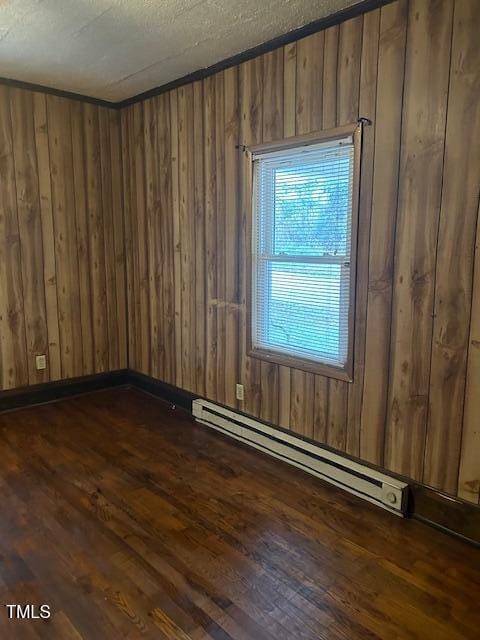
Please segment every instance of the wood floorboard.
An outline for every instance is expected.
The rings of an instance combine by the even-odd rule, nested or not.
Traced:
[[[0,638],[173,639],[333,640],[479,639],[480,551],[415,521],[403,520],[194,423],[189,415],[136,390],[115,389],[0,415],[0,492],[3,500],[0,516],[0,602],[51,606],[51,620],[8,620],[5,607],[0,610]]]

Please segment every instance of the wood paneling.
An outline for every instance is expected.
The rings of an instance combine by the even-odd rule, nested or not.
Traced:
[[[0,218],[0,293],[2,305],[0,316],[1,364],[1,388],[9,388],[28,384],[28,371],[25,335],[25,320],[24,316],[21,273],[21,254],[17,210],[11,110],[8,90],[2,89],[0,93],[0,181],[1,185],[0,194],[1,213]]]
[[[6,389],[126,367],[126,326],[122,174],[120,162],[120,131],[119,114],[107,109],[20,89],[0,87],[0,388]],[[39,354],[47,354],[47,370],[37,372],[35,358]]]
[[[478,442],[472,386],[475,375],[478,334],[469,316],[475,298],[472,271],[480,166],[477,144],[479,111],[477,19],[474,0],[401,0],[262,56],[146,104],[154,131],[170,122],[171,141],[168,183],[173,184],[173,200],[165,203],[158,229],[152,234],[138,236],[147,207],[144,194],[135,198],[129,212],[138,220],[127,247],[132,244],[130,262],[170,241],[176,260],[159,274],[164,289],[174,286],[176,304],[164,307],[158,326],[170,325],[169,344],[175,344],[176,359],[160,378],[379,465],[456,494],[459,464],[461,468],[460,495],[476,502],[478,495]],[[350,384],[249,358],[246,354],[245,250],[250,238],[251,181],[245,156],[234,148],[237,143],[252,145],[353,122],[360,116],[370,118],[374,125],[364,128],[359,226],[354,383]],[[149,280],[138,274],[128,286],[133,299],[129,333],[137,358],[130,364],[140,372],[157,376],[149,357],[151,334],[144,308],[158,293],[144,290]],[[125,184],[126,199],[134,190],[145,190],[144,169],[151,147],[137,143],[124,146],[130,171]],[[235,382],[245,385],[245,401],[235,399]],[[131,125],[133,106],[122,119],[125,133]],[[462,427],[465,386],[467,391],[464,431]]]
[[[474,140],[479,137],[478,22],[475,0],[399,0],[390,4],[161,97],[129,108],[122,114],[124,165],[129,276],[131,367],[261,418],[366,460],[456,494],[460,467],[460,496],[478,502],[480,457],[474,386],[478,384],[478,283],[473,281],[474,236],[478,213],[480,161]],[[360,116],[372,119],[373,125],[364,129],[359,223],[354,382],[348,383],[252,359],[246,355],[246,248],[250,240],[251,178],[247,159],[235,144],[257,144],[353,122]],[[165,169],[154,173],[153,193],[163,200],[160,218],[146,235],[143,221],[149,214],[149,154],[156,148]],[[155,291],[148,291],[155,279],[146,277],[143,257],[159,250],[163,261]],[[161,318],[150,315],[151,323],[166,336],[153,340],[143,306],[156,299]],[[150,134],[159,138],[146,144],[134,127],[141,113],[148,113]],[[245,401],[235,400],[235,382],[245,385]],[[169,292],[170,303],[158,306],[159,291]]]
[[[424,478],[427,483],[453,493],[457,490],[458,464],[462,433],[461,424],[457,417],[462,414],[464,404],[467,350],[472,301],[472,280],[479,180],[480,145],[471,141],[480,141],[480,111],[477,106],[480,93],[480,50],[475,34],[480,32],[480,17],[470,1],[460,0],[455,6],[450,76],[450,86],[445,143],[445,150],[435,286],[435,300],[429,402]]]
[[[386,465],[393,470],[416,479],[422,478],[426,426],[428,414],[429,388],[435,281],[435,268],[442,183],[453,8],[451,0],[440,2],[428,2],[411,0],[409,9],[399,181],[392,325],[390,382],[386,438]]]
[[[43,245],[38,240],[42,234],[39,186],[37,175],[37,162],[35,150],[35,132],[33,102],[33,95],[29,92],[18,90],[11,90],[11,100],[12,132],[18,224],[21,254],[21,279],[22,283],[28,377],[29,384],[48,380],[47,370],[37,372],[35,362],[35,354],[47,352],[48,344],[45,302],[45,295],[42,278],[43,262]]]
[[[408,1],[402,0],[382,8],[381,14],[378,56],[374,164],[370,238],[365,351],[364,385],[360,429],[360,458],[382,466],[384,457],[384,437],[387,403],[391,323],[391,309],[393,285],[393,267],[398,185],[398,179],[406,33]]]
[[[176,258],[160,275],[163,288],[174,286],[176,304],[164,308],[158,327],[168,322],[177,358],[160,378],[361,458],[455,494],[460,470],[460,495],[477,503],[479,495],[479,457],[474,386],[478,368],[478,283],[473,281],[474,242],[480,172],[478,146],[471,143],[479,137],[479,51],[475,46],[478,18],[473,0],[400,0],[223,72],[146,104],[155,130],[169,122],[172,138],[168,182],[173,185],[173,200],[166,203],[154,234],[138,235],[146,211],[145,194],[136,198],[130,208],[138,227],[127,240],[133,262],[140,253],[154,251],[170,238]],[[364,128],[359,223],[354,382],[348,383],[253,359],[246,355],[245,287],[248,277],[244,256],[250,237],[251,178],[245,154],[235,149],[237,143],[251,145],[355,122],[361,115],[374,123]],[[151,332],[143,308],[158,293],[146,291],[141,273],[129,285],[134,313],[130,313],[130,338],[138,358],[130,364],[140,372],[158,376],[149,359]],[[145,187],[144,174],[151,146],[124,146],[130,171],[125,184],[125,196]],[[236,382],[245,386],[245,401],[235,400]],[[122,118],[124,132],[128,131],[135,105]]]
[[[195,83],[118,111],[2,86],[0,94],[0,390],[116,369],[129,367],[217,401],[476,503],[480,496],[480,440],[478,422],[480,276],[477,229],[480,162],[478,140],[480,136],[479,21],[475,0],[400,0]],[[260,144],[353,122],[360,116],[373,120],[372,126],[364,127],[358,241],[354,382],[348,383],[250,358],[246,354],[247,245],[250,241],[251,178],[248,159],[236,145]],[[42,352],[48,355],[48,370],[37,372],[34,357]],[[235,383],[245,385],[245,401],[236,400]]]

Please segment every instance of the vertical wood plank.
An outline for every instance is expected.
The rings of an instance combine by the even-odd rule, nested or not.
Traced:
[[[147,288],[149,300],[149,343],[150,357],[149,374],[159,378],[160,370],[160,359],[161,355],[159,347],[162,314],[158,315],[158,243],[156,221],[157,214],[156,209],[157,174],[156,167],[158,154],[156,124],[156,117],[153,100],[145,100],[143,104],[143,145],[145,160],[145,201],[147,272]]]
[[[480,397],[478,391],[480,387],[480,202],[477,217],[477,225],[475,255],[475,265],[473,285],[472,310],[469,339],[469,343],[463,423],[463,434],[460,461],[458,489],[458,496],[473,503],[480,503],[480,424],[479,420],[480,410]]]
[[[75,214],[77,241],[79,273],[80,319],[82,330],[82,350],[83,372],[87,374],[95,373],[94,358],[92,307],[91,274],[89,243],[89,233],[87,203],[85,167],[86,163],[83,106],[80,102],[71,104],[72,139],[73,168],[75,203]]]
[[[51,381],[61,379],[61,364],[58,309],[57,300],[57,289],[55,267],[55,258],[54,237],[50,172],[50,159],[49,155],[46,101],[45,95],[37,92],[33,94],[33,103],[35,134],[35,146],[37,163],[42,231],[43,253],[43,284],[45,293],[46,315],[48,342],[48,354],[49,376]]]
[[[205,396],[206,382],[206,286],[205,270],[206,266],[205,247],[205,220],[204,197],[204,141],[203,118],[204,97],[203,92],[203,84],[200,80],[194,84],[193,89],[194,93],[193,97],[194,103],[193,109],[194,117],[193,129],[194,133],[194,208],[195,242],[196,251],[195,256],[195,294],[196,298],[195,317],[195,369],[196,391],[200,396]]]
[[[107,292],[103,216],[101,158],[99,143],[100,130],[99,121],[99,110],[95,105],[84,104],[84,124],[86,169],[88,228],[90,267],[91,299],[94,353],[94,373],[107,371],[109,367],[108,354],[109,335],[108,328],[108,309],[106,303]]]
[[[195,386],[195,287],[194,283],[195,267],[194,183],[194,150],[193,127],[193,85],[188,85],[178,89],[178,135],[179,139],[178,156],[179,186],[179,214],[181,257],[181,301],[182,387],[188,390],[194,390]]]
[[[132,109],[121,111],[121,133],[122,155],[123,183],[123,201],[124,205],[123,210],[124,225],[125,231],[126,285],[126,302],[128,311],[127,318],[128,351],[127,356],[128,368],[135,369],[136,362],[135,353],[136,349],[135,342],[136,333],[135,312],[135,282],[134,259],[135,244],[131,216],[131,203],[132,199],[131,190],[131,170],[132,152],[130,144],[131,133],[130,128]]]
[[[140,371],[147,374],[151,372],[150,321],[149,273],[148,253],[149,249],[149,239],[147,235],[146,190],[144,140],[144,113],[142,103],[138,103],[133,106],[133,135],[135,170],[133,175],[135,182],[135,216],[132,223],[137,227],[138,243],[136,255],[137,263],[137,283],[138,287],[137,304],[137,330],[138,334],[137,345],[137,361]]]
[[[226,263],[225,240],[226,235],[225,206],[226,191],[225,182],[225,72],[221,72],[215,75],[215,96],[216,102],[215,106],[216,118],[216,150],[215,154],[216,166],[216,212],[216,238],[217,298],[216,302],[217,324],[217,400],[224,404],[226,395],[226,310],[225,306],[226,298]]]
[[[277,425],[279,421],[279,404],[278,400],[279,388],[279,367],[272,364],[261,362],[260,374],[261,378],[260,418],[266,421]]]
[[[217,318],[215,302],[217,298],[216,234],[216,164],[215,160],[216,144],[216,131],[215,124],[216,114],[215,79],[211,77],[204,80],[204,129],[205,143],[204,164],[205,186],[205,235],[206,257],[206,388],[207,397],[215,399],[217,386]]]
[[[364,15],[357,17],[342,23],[339,27],[338,46],[337,79],[337,125],[341,125],[356,122],[359,116],[360,77],[362,56],[363,24]]]
[[[292,369],[291,374],[291,408],[290,427],[292,431],[301,435],[311,438],[314,436],[314,385],[315,376],[297,369]]]
[[[360,457],[378,465],[383,465],[384,437],[387,403],[393,276],[393,266],[397,201],[402,108],[407,16],[408,4],[406,0],[401,0],[381,8],[380,36],[378,62],[377,95],[375,121],[375,162],[374,167],[369,262],[369,278],[367,304],[368,309],[365,342],[365,376],[361,420]]]
[[[278,140],[283,138],[284,124],[284,53],[283,49],[278,49],[269,53],[264,56],[264,76],[263,99],[263,130],[262,141],[267,142]],[[294,71],[290,68],[290,74]]]
[[[130,151],[128,173],[129,177],[130,213],[130,232],[132,239],[132,255],[131,259],[132,277],[133,282],[131,306],[129,308],[129,315],[131,316],[133,325],[135,329],[134,334],[131,339],[133,348],[129,355],[129,359],[135,371],[141,371],[141,362],[138,356],[140,349],[138,344],[141,338],[141,334],[138,299],[140,294],[140,290],[138,277],[138,246],[139,242],[138,235],[138,225],[136,222],[136,196],[137,186],[135,177],[136,171],[135,138],[134,115],[134,110],[132,106],[128,111],[128,142]]]
[[[80,302],[78,259],[78,246],[76,230],[71,125],[71,105],[69,101],[53,96],[47,96],[47,109],[51,171],[52,203],[55,234],[55,249],[60,338],[62,361],[62,377],[67,378],[81,375],[83,370],[82,335],[81,321],[79,312]]]
[[[247,332],[251,328],[247,326],[246,305],[246,284],[251,275],[248,270],[247,265],[246,252],[251,242],[252,177],[250,157],[244,153],[241,158],[241,207],[243,239],[240,260],[243,265],[242,290],[241,294],[242,304],[242,329],[241,368],[245,389],[245,398],[244,407],[247,412],[258,417],[261,409],[261,385],[260,360],[247,356]],[[263,111],[262,107],[264,74],[263,59],[259,57],[240,65],[240,139],[243,144],[250,145],[261,142],[263,131]]]
[[[327,444],[332,447],[339,450],[344,451],[346,447],[346,439],[348,404],[348,390],[345,383],[339,380],[329,379],[328,388],[328,407]]]
[[[28,384],[28,365],[26,355],[26,341],[24,320],[20,241],[18,226],[12,132],[12,123],[9,98],[9,88],[0,87],[0,156],[2,160],[0,166],[0,297],[2,309],[0,315],[0,382],[2,390]]]
[[[125,254],[125,230],[123,216],[123,208],[124,204],[122,184],[123,184],[121,137],[120,127],[121,123],[119,112],[111,110],[108,113],[110,136],[111,180],[114,245],[114,274],[116,297],[116,317],[119,349],[118,356],[118,365],[119,369],[127,368],[127,325]]]
[[[297,42],[296,55],[297,66],[296,71],[296,106],[297,134],[320,130],[322,126],[323,93],[322,89],[323,75],[324,32],[320,31]]]
[[[132,260],[133,289],[132,304],[129,311],[133,318],[135,329],[135,334],[133,340],[134,351],[130,355],[135,370],[139,371],[143,370],[141,358],[141,347],[140,343],[142,336],[141,321],[139,307],[140,290],[139,267],[139,226],[137,220],[137,190],[142,188],[142,184],[137,184],[136,175],[137,172],[136,165],[138,161],[136,150],[136,142],[135,111],[133,107],[129,111],[129,124],[128,128],[129,136],[130,160],[129,174],[130,176],[130,209],[131,223],[130,230],[133,240],[132,245],[133,249]]]
[[[321,443],[326,443],[328,430],[328,380],[326,377],[315,375],[314,380],[314,393],[313,416],[313,439]]]
[[[337,78],[338,56],[339,26],[335,25],[327,29],[324,33],[323,79],[322,106],[322,123],[323,129],[328,129],[336,127],[337,103]]]
[[[44,265],[43,254],[42,226],[35,145],[35,137],[32,93],[12,88],[10,95],[13,134],[13,145],[18,226],[20,239],[22,286],[26,341],[28,376],[29,384],[45,382],[49,379],[48,368],[37,372],[35,356],[48,353],[48,342],[43,274]]]
[[[172,138],[170,112],[170,100],[168,94],[157,97],[157,106],[160,186],[159,190],[160,206],[161,254],[161,270],[163,285],[163,308],[157,311],[164,315],[163,323],[165,335],[163,337],[163,351],[165,355],[164,369],[165,373],[165,381],[171,384],[175,384],[176,352],[175,321],[175,281],[173,276],[175,267],[174,260],[173,229],[173,207],[171,161],[171,142]],[[165,277],[165,274],[170,274],[170,277]]]
[[[348,386],[347,441],[346,448],[348,453],[358,457],[360,453],[360,431],[365,369],[365,341],[367,316],[368,272],[368,261],[370,241],[374,158],[377,82],[379,39],[380,9],[365,14],[363,18],[363,27],[359,98],[359,114],[373,122],[370,126],[366,125],[362,127],[362,154],[358,219],[358,227],[361,231],[358,235],[357,243],[355,333],[353,383]]]
[[[171,146],[171,178],[172,200],[174,268],[173,274],[174,290],[175,334],[175,383],[177,387],[182,387],[182,355],[183,351],[182,342],[181,294],[181,247],[179,199],[179,170],[178,155],[179,151],[178,128],[178,94],[177,90],[173,90],[170,94],[170,124]]]
[[[284,137],[290,137],[295,135],[296,121],[296,94],[297,42],[286,45],[283,49],[283,67],[284,71],[283,76],[283,133]]]
[[[239,135],[239,86],[238,67],[225,70],[224,77],[225,140],[225,308],[226,312],[225,329],[225,401],[229,406],[237,407],[236,384],[240,379],[239,340],[240,311],[239,300],[239,239],[241,235],[239,208],[239,165],[240,153],[237,147]]]
[[[423,482],[454,494],[457,489],[462,427],[461,416],[464,408],[466,365],[472,298],[472,279],[478,199],[480,191],[480,145],[471,142],[480,140],[480,50],[478,43],[480,20],[478,9],[469,0],[459,0],[455,4],[443,178],[436,268],[434,319],[427,433]]]
[[[396,238],[391,368],[389,391],[385,460],[388,468],[416,479],[422,478],[430,367],[435,259],[440,205],[453,4],[448,1],[429,3],[413,0],[409,4],[405,87],[403,113],[402,146],[400,162],[399,197]]]
[[[104,245],[103,245],[105,273],[107,332],[108,340],[106,345],[108,370],[115,370],[119,368],[119,354],[120,350],[118,330],[115,267],[115,244],[112,199],[112,170],[113,160],[110,154],[110,130],[109,111],[101,107],[98,111],[99,117],[99,139],[98,139],[100,159],[101,196],[103,231]]]

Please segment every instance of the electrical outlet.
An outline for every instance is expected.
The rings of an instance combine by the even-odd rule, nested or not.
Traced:
[[[244,400],[244,386],[241,384],[236,384],[236,399],[242,401]]]
[[[46,355],[40,355],[36,356],[36,369],[39,370],[45,370],[47,366],[46,361]]]

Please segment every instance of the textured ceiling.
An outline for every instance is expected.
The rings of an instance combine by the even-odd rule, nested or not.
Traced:
[[[181,77],[196,70],[210,65],[317,19],[324,17],[353,4],[359,0],[57,0],[0,0],[0,76],[80,93],[107,100],[118,101]]]

